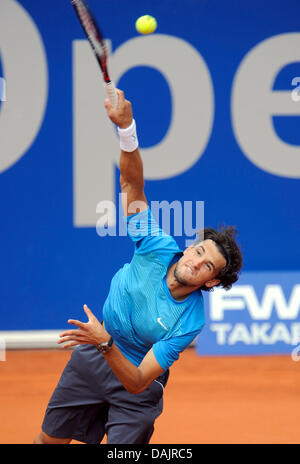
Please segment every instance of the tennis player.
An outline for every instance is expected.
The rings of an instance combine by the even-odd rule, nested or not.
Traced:
[[[109,100],[104,100],[109,119],[118,126],[121,147],[120,168],[120,184],[124,199],[123,208],[126,217],[129,237],[133,240],[135,247],[131,262],[124,265],[113,277],[109,293],[103,308],[103,323],[99,321],[88,307],[84,306],[88,322],[69,320],[75,329],[64,331],[60,336],[59,342],[65,347],[75,347],[48,405],[40,433],[33,442],[42,444],[69,443],[72,439],[91,444],[99,444],[106,435],[108,444],[145,444],[149,442],[154,430],[154,422],[162,411],[164,389],[168,379],[170,366],[201,331],[204,325],[204,315],[202,290],[209,291],[216,285],[229,289],[238,278],[242,263],[241,252],[235,240],[235,229],[231,226],[220,231],[208,228],[204,229],[204,236],[182,252],[173,238],[163,232],[155,221],[148,206],[144,191],[143,167],[138,147],[138,140],[130,102],[126,100],[122,91],[117,90],[119,102],[116,108],[111,107]]]

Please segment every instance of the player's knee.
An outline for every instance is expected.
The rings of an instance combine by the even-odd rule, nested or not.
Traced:
[[[34,444],[66,444],[70,443],[71,439],[65,438],[58,438],[49,436],[49,435],[42,431],[34,440]]]

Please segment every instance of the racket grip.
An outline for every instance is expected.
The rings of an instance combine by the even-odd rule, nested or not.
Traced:
[[[107,95],[109,99],[110,103],[112,107],[116,107],[118,104],[118,97],[114,83],[111,81],[108,83],[106,83],[104,84]]]

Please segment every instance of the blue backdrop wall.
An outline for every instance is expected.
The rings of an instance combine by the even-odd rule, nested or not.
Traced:
[[[207,299],[207,317],[212,323],[207,325],[197,351],[206,353],[227,352],[262,351],[287,351],[300,340],[299,318],[300,146],[300,28],[297,15],[298,1],[264,1],[184,0],[146,1],[90,0],[89,4],[99,21],[111,49],[110,66],[114,80],[132,102],[145,169],[147,199],[154,201],[180,202],[184,214],[192,204],[192,224],[197,225],[197,202],[204,202],[204,225],[215,227],[221,223],[236,224],[244,256],[244,274],[235,294],[230,295],[225,312],[216,292]],[[54,329],[65,327],[67,318],[83,318],[82,304],[86,303],[99,317],[113,275],[121,265],[130,259],[133,249],[132,243],[120,233],[118,195],[118,140],[103,107],[104,92],[98,68],[69,2],[61,0],[56,7],[49,0],[0,0],[0,74],[2,78],[0,110],[0,149],[1,279],[0,284],[1,330]],[[147,13],[154,15],[159,23],[156,33],[146,37],[138,35],[134,27],[136,18]],[[176,235],[181,248],[185,246],[192,234],[185,229]],[[113,203],[117,212],[106,209],[104,228],[99,221],[105,208]],[[236,334],[231,335],[236,323],[245,324]],[[171,233],[177,231],[171,220]]]

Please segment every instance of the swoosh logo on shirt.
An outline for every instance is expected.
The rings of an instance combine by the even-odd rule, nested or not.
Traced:
[[[165,328],[165,325],[161,322],[161,318],[157,318],[158,323],[166,330],[168,330],[166,326]]]

